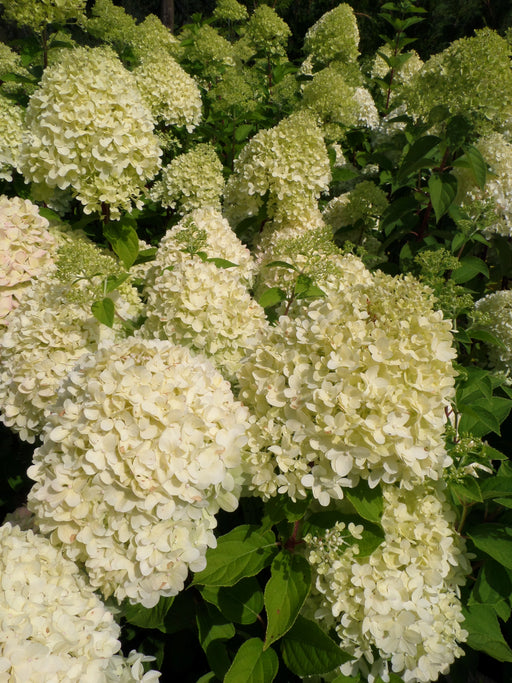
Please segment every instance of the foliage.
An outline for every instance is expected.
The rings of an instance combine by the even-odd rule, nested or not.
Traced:
[[[251,6],[222,0],[207,15],[195,13],[174,37],[154,16],[133,15],[109,0],[34,3],[18,0],[3,15],[24,27],[12,44],[0,46],[0,219],[1,305],[0,374],[2,557],[4,564],[23,556],[26,587],[5,572],[0,597],[6,617],[0,629],[1,669],[21,678],[25,659],[42,660],[41,681],[70,667],[70,681],[104,672],[102,680],[215,682],[372,681],[423,683],[447,676],[463,681],[492,659],[508,679],[512,664],[512,466],[510,462],[512,325],[511,140],[509,43],[489,27],[452,42],[432,56],[418,37],[440,12],[417,0],[381,2],[378,17],[366,14],[369,3],[309,3],[301,38],[296,17],[302,3]],[[67,569],[95,608],[52,617],[58,572],[42,556]],[[81,619],[94,634],[109,623],[109,647],[82,633],[83,649],[71,648]],[[468,1],[468,14],[488,17],[490,10]],[[454,17],[453,2],[437,3]],[[23,606],[14,626],[13,604]],[[44,584],[44,605],[34,593]],[[504,20],[499,2],[493,19]]]

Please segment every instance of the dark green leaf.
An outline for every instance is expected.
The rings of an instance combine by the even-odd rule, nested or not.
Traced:
[[[165,623],[165,618],[174,601],[174,597],[165,598],[161,597],[157,605],[152,608],[146,608],[138,604],[132,605],[127,601],[123,602],[122,609],[122,613],[126,620],[131,624],[141,628],[154,629],[158,629],[164,633],[166,632]]]
[[[412,144],[405,157],[398,172],[398,178],[399,182],[403,180],[411,173],[421,168],[427,154],[439,144],[440,138],[436,136],[427,135],[418,139]]]
[[[487,605],[473,604],[464,610],[465,616],[464,628],[469,632],[467,643],[473,649],[485,652],[493,658],[501,661],[512,662],[512,651],[506,642],[501,631],[497,617],[493,608]]]
[[[497,497],[505,497],[512,496],[512,477],[505,477],[497,475],[499,476],[489,477],[481,482],[481,490],[484,499],[491,499]]]
[[[325,531],[331,528],[338,522],[343,522],[347,528],[350,523],[357,525],[363,524],[364,528],[362,534],[362,538],[357,540],[352,538],[347,531],[347,543],[357,543],[359,550],[358,557],[367,557],[384,541],[384,533],[381,527],[376,524],[366,521],[355,515],[350,515],[334,510],[328,510],[315,513],[308,517],[303,526],[303,535],[310,533],[315,536],[320,536],[324,535]]]
[[[276,267],[281,267],[292,270],[297,271],[297,267],[293,265],[286,262],[277,260],[278,261],[273,261],[268,263],[264,266],[265,268]]]
[[[235,628],[233,624],[226,620],[222,614],[214,606],[204,603],[198,611],[196,616],[198,631],[198,637],[202,648],[206,655],[209,664],[217,676],[221,679],[223,678],[230,665],[230,660],[225,647],[223,641],[230,640],[235,634]]]
[[[369,521],[379,524],[383,510],[383,502],[382,491],[380,486],[371,489],[366,481],[361,480],[357,487],[350,489],[346,489],[345,495],[352,504],[360,516]]]
[[[437,223],[448,209],[454,200],[457,192],[457,178],[450,173],[434,173],[429,179],[428,183],[430,198],[435,214]]]
[[[350,660],[352,656],[342,651],[338,645],[314,622],[306,619],[299,615],[294,625],[283,638],[281,643],[283,659],[288,669],[298,676],[303,677],[328,673],[339,667],[343,663]]]
[[[108,297],[100,301],[96,301],[92,304],[91,309],[93,315],[99,322],[111,328],[113,327],[115,309],[114,302]]]
[[[472,170],[474,177],[479,187],[483,190],[485,186],[487,177],[487,165],[480,151],[476,147],[469,145],[464,148],[465,152],[465,156],[468,161],[470,169]]]
[[[294,501],[286,494],[280,494],[268,500],[264,505],[264,512],[262,521],[262,525],[264,529],[270,528],[282,520],[286,520],[292,522],[302,519],[310,503],[310,498]]]
[[[512,569],[512,529],[498,524],[486,523],[488,524],[482,524],[470,529],[467,533],[473,542],[475,546],[494,559],[508,569]]]
[[[276,653],[273,649],[263,650],[263,642],[258,638],[253,638],[248,640],[241,646],[236,655],[231,666],[224,679],[224,683],[271,683],[274,679],[277,673],[279,666],[279,661]]]
[[[205,569],[195,575],[193,584],[221,586],[232,586],[243,578],[256,575],[261,569],[270,564],[277,551],[275,536],[271,531],[262,532],[258,527],[249,525],[241,525],[218,539],[217,548],[208,549],[206,555],[207,565]]]
[[[233,586],[229,587],[207,586],[200,587],[200,591],[204,599],[213,604],[220,610],[225,618],[231,621],[242,624],[249,624],[254,623],[257,619],[264,606],[263,593],[255,576],[243,579]]]
[[[205,259],[206,262],[211,262],[219,268],[223,268],[225,269],[233,267],[238,267],[238,264],[236,264],[228,260],[221,258],[214,257],[210,257]]]
[[[489,271],[487,265],[480,258],[473,256],[467,256],[460,260],[460,266],[452,272],[452,279],[458,284],[462,284],[472,279],[479,274],[483,274],[487,277],[489,277]]]
[[[482,502],[483,500],[479,485],[476,479],[468,475],[462,482],[450,482],[449,488],[454,498],[462,504],[466,504],[472,502]]]
[[[490,345],[495,345],[505,349],[508,347],[503,342],[493,335],[486,330],[472,329],[470,328],[468,331],[469,336],[473,339],[478,339],[476,340],[483,341]]]
[[[136,230],[134,229],[135,221],[127,216],[118,221],[111,221],[104,226],[103,231],[105,237],[111,245],[113,250],[120,259],[126,269],[130,268],[137,258],[139,251],[139,243]]]
[[[470,605],[479,603],[491,606],[501,619],[508,620],[511,613],[510,602],[512,594],[512,587],[511,572],[493,560],[488,559],[483,565],[478,575],[477,581],[470,595],[468,603]]]
[[[310,565],[304,557],[284,550],[275,557],[271,566],[271,576],[265,588],[264,601],[267,617],[267,628],[264,647],[265,650],[273,643],[284,635],[293,625],[309,593],[311,585],[311,572]]]

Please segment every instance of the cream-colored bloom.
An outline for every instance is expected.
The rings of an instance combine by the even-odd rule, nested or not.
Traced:
[[[458,644],[467,638],[467,632],[462,629],[463,616],[459,596],[459,586],[464,584],[470,566],[463,541],[453,529],[454,515],[440,487],[424,486],[407,491],[386,485],[384,489],[384,512],[381,522],[384,533],[383,543],[367,558],[360,558],[357,537],[352,538],[343,525],[337,525],[323,534],[322,538],[308,537],[308,558],[315,571],[315,589],[305,610],[316,616],[326,629],[334,627],[338,633],[341,648],[353,655],[353,660],[342,666],[344,675],[354,675],[359,671],[387,676],[389,668],[409,683],[426,683],[447,672],[454,659],[464,654]]]
[[[68,190],[83,204],[85,213],[100,211],[108,205],[111,218],[118,218],[122,210],[129,211],[136,204],[147,180],[155,176],[160,166],[161,151],[153,131],[153,120],[150,112],[143,103],[133,75],[128,72],[110,49],[82,47],[63,52],[59,62],[45,70],[40,87],[32,97],[27,110],[26,119],[28,131],[20,152],[20,169],[26,179],[46,189],[51,196],[53,189]]]
[[[266,55],[278,55],[285,54],[286,42],[291,35],[291,31],[289,27],[273,8],[265,4],[257,6],[250,18],[246,28],[246,36],[249,42],[257,52],[261,52]]]
[[[248,18],[247,8],[236,0],[217,0],[216,6],[213,15],[216,19],[225,21],[236,22],[242,21]]]
[[[21,108],[6,97],[0,94],[0,179],[12,181],[12,171],[17,169],[19,161],[19,156],[23,138],[24,131],[23,112]]]
[[[125,659],[120,653],[120,630],[111,613],[98,598],[82,573],[74,563],[62,555],[46,538],[7,523],[0,527],[0,676],[3,680],[36,683],[58,682],[67,683],[105,683],[141,681],[145,683],[156,681],[160,674],[154,670],[144,675],[141,662],[150,659],[134,651]]]
[[[512,374],[512,290],[501,290],[486,295],[475,304],[476,311],[483,316],[480,324],[502,343],[504,347],[496,345],[489,345],[488,350],[490,360],[493,367],[502,372],[509,378]]]
[[[169,126],[185,127],[191,133],[201,120],[202,110],[202,102],[199,88],[193,77],[189,75],[167,51],[161,50],[153,50],[144,57],[141,64],[133,72],[138,87],[146,104],[155,118]]]
[[[169,28],[164,25],[157,16],[153,14],[149,14],[141,23],[137,25],[131,39],[131,47],[137,59],[143,61],[148,59],[152,53],[156,57],[163,51],[178,59],[182,53],[183,49],[179,41],[172,33]]]
[[[10,199],[5,196],[0,196],[0,325],[7,322],[6,317],[10,311],[14,309],[22,298],[24,290],[28,287],[33,278],[37,277],[53,263],[57,248],[57,238],[48,232],[49,222],[39,214],[38,207],[30,201],[16,197]]]
[[[112,329],[97,321],[91,311],[92,302],[103,299],[106,275],[119,275],[120,269],[117,262],[84,237],[71,234],[64,238],[64,245],[60,247],[56,268],[43,273],[24,292],[20,305],[9,314],[9,324],[1,338],[0,347],[0,418],[5,425],[19,433],[20,438],[32,442],[40,433],[45,422],[45,412],[54,400],[58,386],[78,359],[86,352],[96,349],[99,341],[124,337],[126,332],[122,322],[138,318],[141,311],[141,304],[135,289],[126,282],[107,296],[115,303],[117,315]]]
[[[335,60],[342,62],[355,62],[359,55],[359,31],[353,9],[347,3],[342,3],[332,10],[324,14],[308,31],[305,38],[304,48],[308,54],[312,55],[315,61],[322,65],[326,65]]]
[[[337,287],[329,287],[327,297],[314,299],[296,319],[283,315],[241,367],[240,376],[240,397],[255,413],[258,422],[251,428],[248,467],[250,474],[249,488],[265,498],[280,492],[295,498],[304,498],[309,490],[324,506],[332,499],[343,499],[343,488],[354,486],[363,477],[373,488],[380,482],[401,482],[406,488],[428,479],[439,479],[450,461],[445,450],[442,435],[445,422],[444,407],[450,404],[454,391],[453,349],[450,322],[443,319],[442,312],[433,310],[429,291],[411,277],[393,278],[377,271],[369,281],[364,269],[356,280],[353,266],[343,276],[343,259],[340,264]]]
[[[65,555],[84,564],[92,585],[106,595],[153,607],[161,596],[175,596],[183,587],[189,569],[196,572],[204,568],[206,548],[215,546],[215,515],[220,508],[231,512],[237,507],[241,483],[241,448],[246,440],[247,409],[234,400],[228,383],[205,358],[194,358],[188,350],[165,341],[147,341],[133,338],[102,347],[94,354],[85,355],[63,383],[45,429],[44,444],[34,453],[34,464],[27,472],[36,483],[29,495],[28,507],[34,511],[41,531],[51,535],[52,542],[62,546]]]
[[[210,206],[220,210],[220,200],[224,187],[223,169],[222,164],[211,144],[203,143],[196,146],[186,153],[176,157],[162,170],[162,179],[154,184],[151,193],[152,199],[160,202],[162,206],[174,209],[178,207],[179,213],[183,215],[197,209]]]
[[[85,9],[86,0],[10,0],[6,3],[3,3],[3,11],[6,18],[16,23],[20,26],[28,26],[39,32],[43,30],[47,24],[54,23],[62,24],[71,19],[76,19],[82,16]]]

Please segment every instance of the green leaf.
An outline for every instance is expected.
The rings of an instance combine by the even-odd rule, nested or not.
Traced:
[[[296,266],[293,265],[283,261],[276,260],[269,263],[265,264],[264,268],[276,267],[280,267],[296,271],[298,270]]]
[[[464,478],[464,480],[460,482],[449,482],[449,488],[455,500],[457,500],[462,504],[466,504],[472,502],[483,502],[482,494],[477,480],[470,476]]]
[[[428,184],[430,199],[434,210],[437,222],[438,222],[448,209],[454,200],[457,192],[457,178],[451,173],[446,172],[444,173],[433,173],[429,179]]]
[[[213,262],[216,267],[225,269],[234,267],[238,267],[238,264],[237,264],[225,259],[216,257],[212,257],[208,258],[204,258],[205,262]]]
[[[123,602],[121,609],[124,617],[131,624],[142,628],[153,629],[157,629],[166,634],[165,622],[165,618],[174,601],[174,597],[161,597],[158,603],[152,608],[148,609],[139,604],[133,605],[127,601]]]
[[[273,649],[263,650],[263,642],[258,638],[251,638],[244,643],[238,651],[229,670],[224,679],[224,683],[271,683],[274,679],[277,673],[279,665],[279,661],[276,653]]]
[[[381,487],[370,488],[366,481],[361,480],[357,487],[350,489],[346,489],[345,494],[360,516],[369,521],[379,524],[382,516],[383,508],[383,499]]]
[[[253,124],[243,124],[236,127],[235,130],[234,135],[237,142],[241,142],[246,139],[253,129],[254,128]]]
[[[105,282],[105,293],[109,293],[113,291],[123,283],[130,277],[129,273],[124,273],[119,276],[112,275],[108,275]]]
[[[512,477],[504,477],[497,475],[499,476],[489,477],[481,482],[481,490],[484,499],[491,499],[497,497],[505,497],[512,496]]]
[[[200,587],[200,591],[204,599],[217,607],[226,619],[241,624],[249,624],[254,623],[257,619],[264,606],[263,594],[255,577],[248,577],[243,579],[233,586],[229,587],[207,586]]]
[[[493,608],[500,618],[506,621],[510,618],[511,612],[510,602],[512,594],[512,582],[511,572],[496,562],[489,559],[483,565],[480,571],[475,585],[469,597],[468,605],[479,604],[486,604]]]
[[[146,249],[138,251],[138,255],[133,265],[137,265],[149,262],[154,261],[156,256],[157,251],[157,247],[151,247]]]
[[[342,651],[336,643],[313,621],[308,620],[299,615],[294,625],[283,638],[281,643],[283,659],[288,669],[298,676],[303,677],[324,674],[334,670],[345,662],[351,660],[352,656]]]
[[[259,298],[258,303],[264,308],[268,308],[276,305],[285,300],[287,295],[285,291],[277,287],[273,287],[265,290]]]
[[[218,680],[214,672],[212,671],[205,674],[198,679],[196,683],[213,683]]]
[[[412,144],[405,157],[398,172],[398,179],[400,183],[403,180],[411,173],[423,167],[423,163],[427,154],[439,144],[440,138],[436,136],[427,135],[418,139]]]
[[[310,533],[315,536],[321,536],[338,522],[343,522],[347,529],[350,522],[356,525],[364,524],[364,527],[361,539],[351,541],[351,537],[348,535],[348,543],[357,543],[359,550],[358,558],[362,558],[371,555],[374,551],[384,540],[384,532],[381,527],[376,524],[368,522],[355,515],[350,515],[334,510],[328,510],[312,514],[305,522],[303,528],[303,535]]]
[[[480,151],[475,147],[471,145],[464,146],[466,160],[468,160],[469,166],[479,187],[483,190],[485,186],[487,177],[487,165]]]
[[[467,330],[470,337],[477,340],[482,341],[489,345],[495,345],[507,350],[507,345],[486,330],[472,329]]]
[[[139,251],[139,243],[136,230],[134,229],[135,221],[128,217],[124,217],[119,221],[111,221],[104,226],[103,231],[105,237],[111,245],[113,250],[119,258],[126,269],[130,268],[137,258]]]
[[[485,605],[473,604],[464,609],[465,619],[463,626],[469,633],[467,641],[467,645],[476,650],[485,652],[493,658],[499,661],[512,662],[512,650],[506,642],[501,631],[496,614],[492,607]]]
[[[462,284],[472,279],[479,274],[484,274],[488,279],[489,275],[489,270],[484,261],[477,257],[473,256],[467,256],[460,260],[460,266],[452,272],[452,279],[458,284]]]
[[[219,610],[210,604],[204,603],[198,611],[196,617],[199,641],[202,648],[206,655],[208,662],[217,676],[222,679],[226,673],[230,665],[230,660],[225,647],[223,641],[230,640],[235,634],[235,628],[233,624],[226,620]]]
[[[262,532],[257,526],[241,525],[218,539],[217,547],[208,549],[206,556],[207,565],[205,569],[195,575],[192,583],[196,585],[231,586],[243,578],[255,575],[270,563],[277,552],[277,547],[274,534],[270,531]]]
[[[265,650],[273,643],[284,635],[293,625],[309,593],[311,585],[311,572],[310,565],[304,557],[284,550],[275,557],[271,566],[271,576],[265,588],[264,597],[264,602],[267,615],[267,628],[264,647]]]
[[[296,294],[296,298],[299,299],[308,298],[325,297],[327,293],[317,286],[312,284],[301,292]]]
[[[107,297],[102,300],[93,302],[91,309],[93,315],[99,322],[111,328],[113,327],[115,310],[114,302],[109,298]]]
[[[264,507],[264,512],[262,520],[262,526],[266,529],[271,527],[283,520],[293,522],[302,519],[306,511],[310,504],[310,497],[302,500],[293,501],[287,494],[279,494],[265,502]]]
[[[512,528],[504,527],[499,524],[494,524],[489,523],[482,524],[468,530],[467,534],[471,539],[476,547],[494,559],[508,569],[512,569]]]

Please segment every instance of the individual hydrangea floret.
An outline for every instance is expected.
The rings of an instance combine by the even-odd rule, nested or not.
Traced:
[[[475,307],[478,314],[477,322],[501,342],[505,346],[492,345],[488,347],[489,358],[493,367],[502,372],[509,378],[512,374],[512,290],[502,290],[488,294],[475,303]]]
[[[443,105],[447,107],[451,114],[466,114],[470,112],[479,116],[478,124],[481,132],[488,133],[491,126],[498,129],[509,126],[512,108],[512,72],[510,68],[510,60],[511,48],[507,41],[490,28],[475,31],[475,36],[454,41],[446,50],[431,57],[402,90],[401,95],[407,104],[408,111],[416,116],[426,117],[433,107]]]
[[[144,101],[156,119],[170,126],[186,127],[187,131],[191,132],[200,123],[202,112],[202,104],[200,90],[194,79],[188,74],[184,70],[171,55],[163,51],[150,53],[133,72],[136,82]]]
[[[261,4],[255,10],[250,18],[246,28],[246,36],[249,42],[257,52],[261,52],[267,55],[284,55],[286,43],[291,34],[291,30],[283,19],[278,15],[274,9],[265,4]]]
[[[264,197],[268,192],[267,213],[275,222],[283,225],[300,222],[303,212],[311,213],[316,208],[318,199],[321,193],[327,190],[331,177],[328,153],[321,131],[310,114],[306,112],[298,112],[283,120],[274,128],[258,132],[246,145],[235,162],[235,172],[227,181],[225,195],[225,210],[227,218],[235,225],[245,218],[257,213]]]
[[[363,268],[358,278],[351,266],[343,278],[341,261],[337,288],[329,287],[328,296],[312,300],[299,317],[281,316],[267,336],[240,368],[240,399],[254,411],[257,421],[251,430],[248,456],[249,489],[265,498],[284,492],[294,499],[303,499],[310,490],[323,506],[344,496],[344,488],[355,486],[362,477],[374,488],[380,481],[409,487],[428,478],[439,479],[449,462],[442,436],[446,418],[445,410],[454,396],[454,377],[451,323],[443,319],[442,311],[433,311],[430,291],[410,276],[396,278],[377,272],[369,279]]]
[[[460,586],[465,583],[465,576],[471,569],[462,539],[454,530],[455,517],[440,487],[422,486],[410,491],[384,486],[384,511],[381,522],[385,537],[382,543],[368,558],[359,558],[358,542],[363,532],[362,528],[345,528],[344,523],[339,523],[319,536],[306,536],[308,559],[313,568],[315,586],[305,610],[327,629],[334,627],[340,639],[340,647],[354,658],[341,667],[342,674],[350,677],[362,673],[387,680],[391,671],[408,683],[425,683],[437,680],[440,674],[446,674],[454,660],[464,654],[459,644],[466,640],[468,634],[462,627],[464,618],[460,601]]]
[[[224,187],[223,166],[212,145],[205,143],[196,146],[186,153],[178,156],[167,166],[162,170],[162,179],[154,184],[151,193],[151,198],[161,203],[165,207],[178,210],[182,215],[196,209],[210,206],[220,210],[220,200]]]
[[[57,239],[48,231],[49,221],[40,215],[38,207],[27,199],[16,197],[10,199],[5,196],[0,196],[0,260],[2,264],[0,271],[0,325],[6,321],[5,316],[17,306],[32,279],[39,276],[43,272],[54,262],[57,248]]]
[[[315,62],[325,66],[334,60],[342,62],[355,62],[359,55],[359,32],[356,19],[352,8],[347,3],[342,3],[332,10],[324,14],[308,31],[305,38],[304,47],[305,51],[312,56]]]
[[[0,94],[0,179],[12,181],[12,172],[18,168],[20,149],[22,144],[24,131],[23,113],[21,108],[6,97]]]
[[[0,595],[0,671],[5,680],[46,681],[77,683],[88,681],[99,683],[111,683],[115,681],[152,683],[158,680],[160,674],[154,670],[144,674],[142,662],[154,659],[132,651],[126,659],[120,653],[120,630],[111,613],[99,599],[76,564],[68,559],[44,537],[7,523],[0,527],[0,572],[2,576]]]
[[[77,19],[83,16],[86,4],[86,0],[9,0],[3,3],[3,11],[5,18],[16,23],[20,26],[28,26],[40,33],[48,24],[53,23],[62,24],[71,19]]]
[[[212,16],[221,21],[237,22],[242,21],[248,18],[247,8],[236,0],[217,0],[216,6]]]
[[[19,306],[9,314],[9,324],[0,340],[0,418],[5,425],[18,433],[22,440],[33,442],[43,429],[47,409],[54,401],[59,384],[80,357],[85,353],[96,349],[100,341],[124,338],[127,324],[136,320],[141,312],[141,304],[136,290],[126,282],[108,295],[114,302],[116,314],[112,328],[100,323],[92,314],[91,305],[104,297],[105,278],[109,275],[117,276],[122,272],[116,260],[85,238],[71,234],[60,248],[55,270],[39,276],[25,291]]]
[[[454,168],[458,181],[457,201],[472,215],[474,207],[473,203],[482,201],[491,202],[496,216],[496,221],[487,226],[485,232],[490,236],[497,233],[505,237],[512,237],[512,145],[500,133],[493,133],[479,139],[475,145],[482,155],[489,168],[489,173],[483,190],[477,186],[475,178],[471,171],[463,168]]]
[[[92,585],[107,596],[153,607],[161,596],[174,596],[182,589],[189,570],[199,571],[205,567],[205,551],[217,543],[213,533],[219,508],[232,512],[238,505],[241,475],[241,449],[246,440],[247,409],[234,399],[228,383],[204,357],[193,357],[188,349],[163,341],[149,341],[133,338],[103,347],[83,358],[63,383],[45,429],[44,444],[36,451],[28,475],[37,482],[29,493],[28,506],[36,514],[36,523],[69,558],[84,564]]]
[[[134,76],[126,70],[110,48],[79,48],[63,52],[60,62],[45,69],[39,90],[32,96],[26,114],[27,134],[20,151],[20,169],[26,180],[48,189],[50,196],[55,188],[71,192],[84,206],[84,213],[100,212],[108,207],[111,218],[119,218],[120,213],[141,205],[139,198],[146,182],[156,174],[160,166],[161,151],[153,131],[153,118],[142,100]]]

